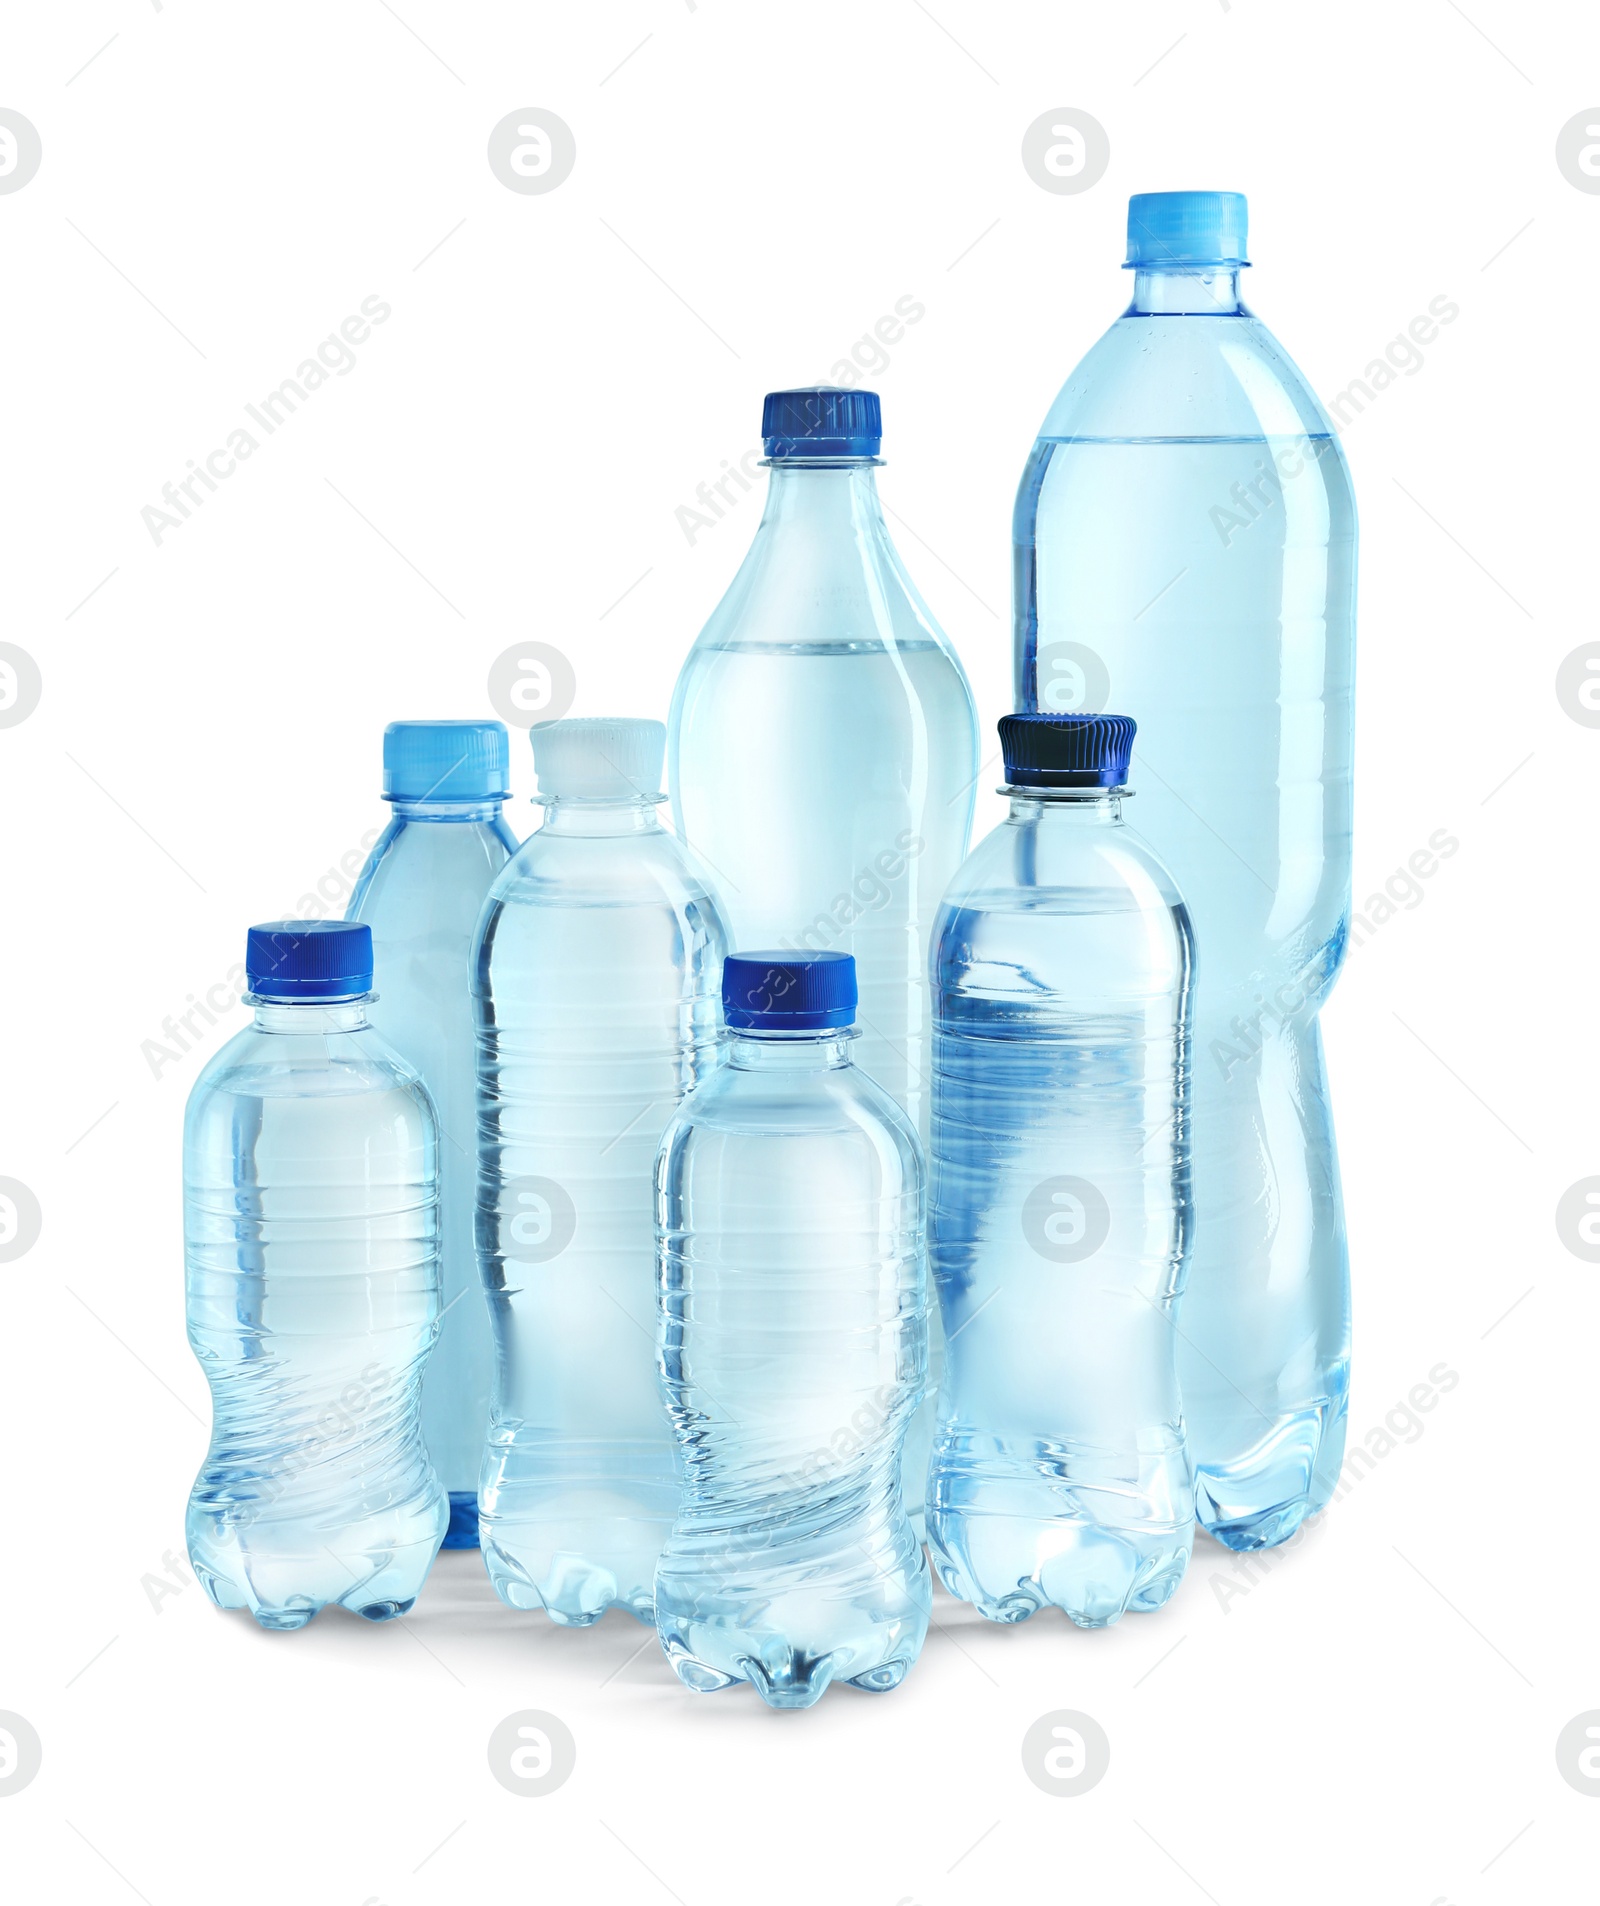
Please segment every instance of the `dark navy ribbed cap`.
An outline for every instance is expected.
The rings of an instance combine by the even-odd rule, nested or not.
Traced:
[[[262,1000],[287,1001],[347,998],[370,993],[374,974],[371,928],[364,923],[308,920],[281,920],[250,927],[247,938],[246,968],[248,991]]]
[[[1108,714],[1015,714],[1000,719],[999,728],[1008,786],[1060,788],[1116,787],[1126,784],[1136,723],[1130,717]]]
[[[723,1000],[725,1021],[732,1028],[780,1031],[815,1031],[849,1027],[854,1023],[857,1004],[857,980],[853,955],[829,951],[812,954],[777,951],[728,955],[723,966]]]
[[[813,458],[827,459],[877,457],[882,442],[880,399],[875,392],[822,386],[768,393],[764,400],[762,432],[766,456],[779,460]]]
[[[409,720],[389,723],[383,737],[383,798],[391,800],[420,801],[481,801],[509,796],[509,753],[506,727],[497,720]]]

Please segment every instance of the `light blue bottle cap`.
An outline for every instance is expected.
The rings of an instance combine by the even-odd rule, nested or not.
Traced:
[[[1133,195],[1129,200],[1125,268],[1159,268],[1163,266],[1247,266],[1247,199],[1236,192],[1180,191]]]
[[[415,720],[390,722],[383,739],[383,799],[415,801],[481,801],[509,796],[509,754],[507,730],[496,720]]]

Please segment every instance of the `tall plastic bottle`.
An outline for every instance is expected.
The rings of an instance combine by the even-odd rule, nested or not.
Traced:
[[[928,1540],[945,1586],[994,1621],[1017,1622],[1052,1604],[1087,1628],[1162,1605],[1182,1577],[1193,1540],[1193,1492],[1177,1378],[1175,1328],[1191,1231],[1188,1137],[1192,932],[1168,871],[1123,821],[1132,721],[1125,717],[1021,715],[1000,722],[1011,814],[970,856],[945,899],[935,940],[936,1023],[930,1245],[950,1349],[929,1487]]]
[[[451,1520],[444,1547],[478,1546],[477,1486],[488,1422],[493,1355],[492,1338],[475,1253],[476,1129],[471,957],[474,936],[488,887],[518,845],[500,811],[509,794],[508,736],[498,721],[402,721],[389,724],[383,737],[383,794],[394,815],[367,859],[346,916],[371,926],[377,985],[370,1020],[423,1079],[440,1122],[441,1322],[423,1386],[422,1423],[430,1461],[450,1496]]]
[[[851,1062],[856,990],[851,956],[829,952],[805,958],[780,951],[730,955],[723,970],[729,1061],[688,1095],[664,1138],[657,1168],[661,1371],[685,1472],[678,1516],[657,1573],[656,1612],[662,1646],[682,1682],[701,1693],[747,1681],[774,1708],[810,1707],[835,1679],[878,1693],[895,1687],[918,1657],[929,1619],[932,1580],[902,1502],[902,1441],[925,1384],[924,1166],[919,1141],[900,1107]]]
[[[410,1609],[447,1528],[448,1502],[428,1463],[420,1432],[420,1382],[439,1318],[437,1122],[418,1076],[369,1025],[372,943],[366,925],[283,920],[250,929],[245,968],[255,1023],[229,1041],[201,1071],[185,1111],[184,1170],[188,1334],[213,1395],[213,1435],[186,1514],[190,1561],[208,1596],[223,1609],[246,1608],[266,1629],[298,1629],[328,1603],[383,1621]]]
[[[544,821],[493,883],[475,949],[480,1159],[477,1238],[497,1347],[496,1383],[480,1501],[484,1558],[497,1593],[514,1608],[542,1608],[561,1625],[589,1625],[614,1604],[651,1622],[655,1565],[677,1504],[676,1460],[655,1370],[655,1255],[652,1174],[658,1142],[682,1095],[718,1061],[717,991],[728,935],[709,883],[657,817],[665,729],[659,721],[586,719],[554,722],[531,731]]]
[[[1114,704],[1138,717],[1139,830],[1170,868],[1191,911],[1199,953],[1194,1049],[1195,1243],[1179,1353],[1201,1522],[1228,1547],[1246,1550],[1282,1541],[1329,1499],[1343,1459],[1348,1378],[1348,1267],[1334,1137],[1318,1018],[1344,957],[1349,909],[1356,518],[1347,464],[1327,416],[1280,345],[1243,305],[1238,284],[1246,260],[1245,199],[1233,193],[1158,193],[1130,201],[1128,265],[1135,273],[1132,304],[1072,374],[1049,413],[1022,480],[1015,513],[1017,691],[1023,710],[1096,712]]]
[[[669,778],[676,827],[718,883],[737,945],[850,952],[856,962],[860,999],[856,1063],[897,1100],[926,1140],[931,1019],[926,965],[934,912],[968,845],[978,768],[975,710],[960,661],[918,594],[889,536],[875,482],[882,436],[879,399],[873,392],[817,388],[770,393],[765,399],[762,429],[770,476],[764,516],[744,563],[693,647],[676,686],[670,717]],[[934,1420],[931,1397],[907,1440],[905,1488],[917,1519]],[[934,1386],[942,1364],[942,1340],[935,1325],[930,1346]]]

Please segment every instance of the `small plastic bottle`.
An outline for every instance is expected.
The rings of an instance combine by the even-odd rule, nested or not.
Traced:
[[[420,1430],[420,1385],[439,1319],[437,1121],[417,1073],[371,1028],[372,938],[365,924],[286,920],[250,929],[245,969],[255,1020],[212,1057],[195,1084],[186,1109],[184,1174],[188,1336],[213,1393],[212,1443],[190,1498],[186,1532],[192,1566],[210,1598],[223,1609],[247,1608],[263,1628],[298,1629],[330,1603],[379,1621],[407,1612],[422,1586],[449,1520],[446,1498],[428,1463]]]
[[[927,1381],[923,1155],[914,1129],[895,1101],[851,1062],[857,991],[853,959],[844,954],[751,953],[727,958],[723,987],[729,1060],[689,1094],[664,1138],[657,1169],[661,1371],[684,1467],[683,1497],[656,1579],[656,1617],[663,1648],[682,1682],[700,1692],[748,1681],[771,1707],[810,1707],[835,1679],[875,1692],[897,1687],[919,1654],[929,1620],[932,1579],[906,1513],[901,1484],[902,1445]]]
[[[473,1241],[476,1174],[474,1033],[470,979],[473,941],[487,890],[518,844],[500,811],[509,794],[507,734],[498,720],[391,722],[383,736],[383,794],[394,812],[360,876],[346,916],[371,926],[378,988],[371,1021],[422,1078],[440,1120],[441,1262],[442,1309],[439,1335],[423,1385],[422,1422],[430,1461],[450,1496],[451,1520],[444,1547],[478,1546],[478,1483],[488,1422],[494,1346]]]
[[[781,947],[790,955],[830,949],[854,955],[860,995],[855,1063],[894,1096],[927,1143],[931,1018],[928,972],[930,935],[938,903],[967,850],[979,769],[974,703],[960,660],[915,587],[891,535],[876,485],[883,436],[879,396],[872,391],[813,387],[771,392],[763,402],[762,433],[769,477],[765,506],[748,554],[684,663],[670,712],[669,773],[675,825],[718,882],[736,945]],[[936,1317],[930,1319],[930,1395],[906,1440],[905,1495],[918,1530],[943,1345]]]
[[[1192,1545],[1194,1500],[1176,1366],[1176,1316],[1189,1246],[1189,1022],[1194,953],[1187,913],[1165,868],[1122,820],[1133,722],[1126,717],[1031,715],[1000,721],[1011,815],[974,850],[946,896],[935,941],[935,1075],[930,1246],[950,1350],[928,1490],[929,1544],[945,1587],[994,1621],[1016,1622],[1051,1604],[1089,1628],[1162,1604],[1180,1581]]]
[[[560,1625],[589,1625],[613,1605],[651,1621],[655,1564],[677,1501],[675,1456],[654,1369],[654,1237],[651,1172],[660,1137],[684,1092],[718,1060],[717,988],[727,935],[710,884],[658,818],[665,727],[646,720],[573,719],[534,727],[531,737],[545,819],[492,885],[475,954],[480,1133],[479,1252],[499,1352],[480,1519],[486,1565],[497,1593],[514,1608],[542,1608]]]

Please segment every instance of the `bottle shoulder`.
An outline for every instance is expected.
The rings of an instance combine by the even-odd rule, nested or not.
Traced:
[[[388,1099],[383,1116],[392,1116],[396,1104],[408,1102],[426,1123],[434,1122],[433,1105],[419,1074],[376,1029],[370,1026],[350,1031],[270,1033],[253,1026],[243,1029],[210,1057],[190,1091],[185,1121],[191,1128],[218,1107],[237,1099],[278,1100],[375,1097]]]
[[[660,933],[664,931],[679,950],[669,954],[706,973],[719,964],[732,942],[729,927],[714,885],[676,836],[663,829],[623,836],[555,835],[542,828],[530,836],[493,882],[478,920],[473,959],[475,989],[484,986],[497,955],[515,962],[548,958],[559,964],[591,957],[598,941],[611,948],[620,934],[624,951],[652,961],[662,956]]]
[[[1295,436],[1332,437],[1333,426],[1307,381],[1274,334],[1252,314],[1243,310],[1230,314],[1126,315],[1116,320],[1070,374],[1051,407],[1039,434],[1042,440],[1086,439],[1119,441],[1197,438],[1251,441]]]
[[[942,676],[971,702],[971,691],[956,648],[921,595],[877,508],[849,523],[829,525],[832,533],[821,533],[813,525],[764,520],[732,581],[699,633],[680,674],[672,712],[681,719],[684,681],[711,655],[778,650],[797,657],[845,652],[862,656],[906,654],[926,656],[926,692],[935,692]]]
[[[789,1139],[808,1136],[858,1139],[874,1149],[891,1151],[920,1167],[920,1142],[900,1105],[854,1063],[805,1071],[749,1069],[724,1061],[701,1079],[681,1103],[664,1141],[665,1148],[728,1137]]]
[[[366,909],[374,881],[380,870],[390,863],[393,848],[403,831],[402,824],[392,814],[373,845],[357,877],[346,911],[346,920],[370,923]]]
[[[1101,893],[1119,886],[1138,899],[1154,894],[1169,906],[1181,900],[1174,877],[1155,848],[1130,823],[1100,824],[1061,817],[1043,804],[1020,815],[1009,816],[973,847],[947,889],[947,902],[979,892],[991,893],[1000,905],[1012,894],[1023,904],[1068,900],[1077,890]]]
[[[497,813],[491,820],[410,822],[393,816],[367,858],[348,903],[346,918],[381,928],[392,922],[467,914],[468,931],[491,884],[518,849],[517,839],[502,816]]]
[[[1089,956],[1098,970],[1113,970],[1118,957],[1126,958],[1128,974],[1182,976],[1194,963],[1193,926],[1176,882],[1160,856],[1130,826],[1050,825],[1048,813],[1043,825],[1010,819],[992,831],[967,859],[945,895],[934,931],[934,968],[941,975],[971,963],[976,947],[988,958],[1012,946],[1040,959],[1050,952],[1065,972],[1076,958]]]
[[[507,902],[518,905],[640,905],[662,900],[678,905],[717,900],[710,880],[681,840],[665,828],[618,834],[568,834],[542,827],[529,836],[498,873],[489,892],[490,905]]]

